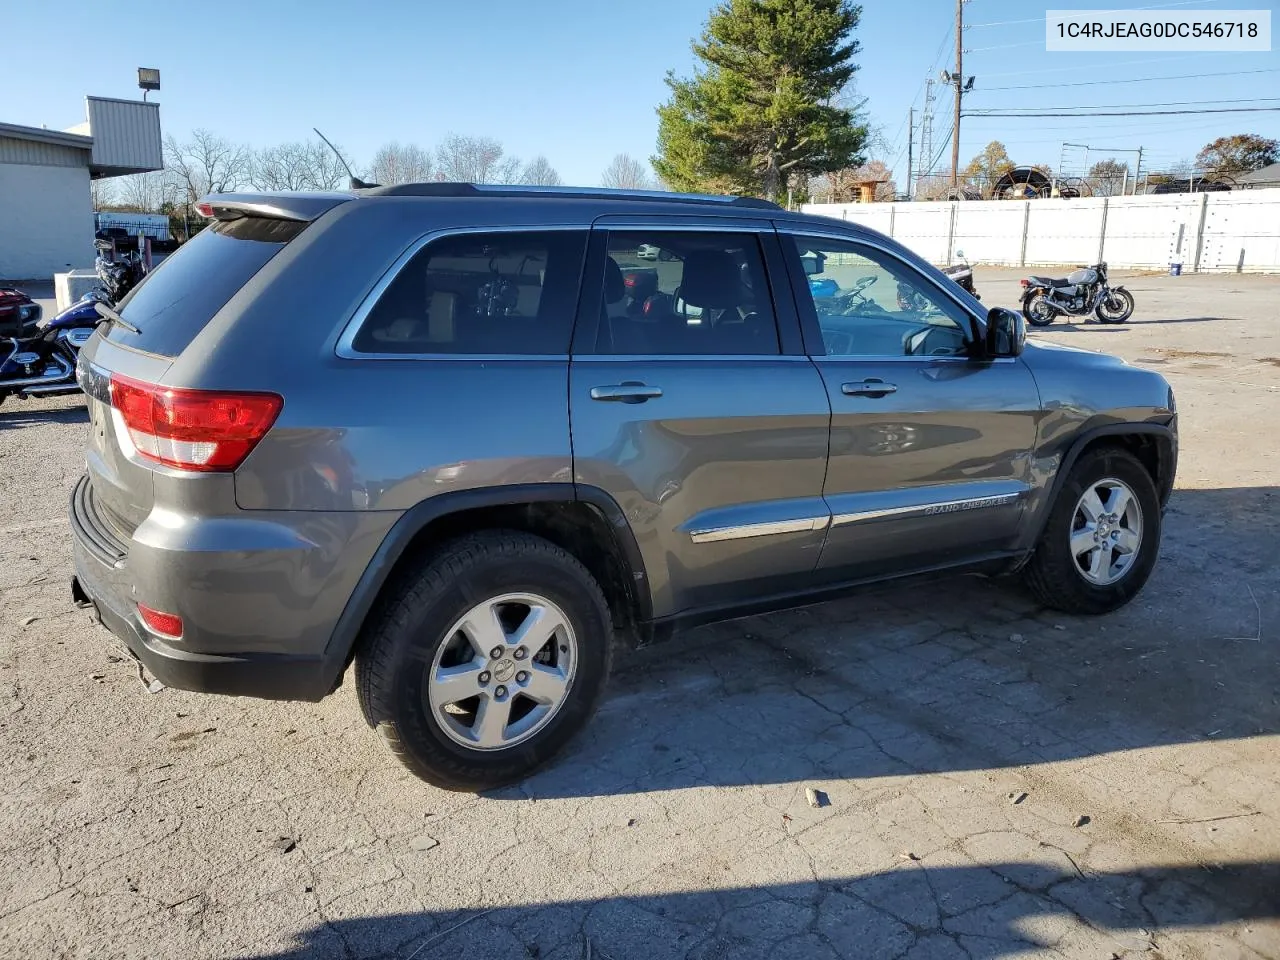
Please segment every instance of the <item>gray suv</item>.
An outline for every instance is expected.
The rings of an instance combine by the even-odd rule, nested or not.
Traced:
[[[517,779],[553,754],[587,719],[602,696],[615,646],[646,643],[678,628],[831,598],[858,584],[941,570],[1020,574],[1044,604],[1075,613],[1104,613],[1129,601],[1152,572],[1177,459],[1175,398],[1161,376],[1091,352],[1027,342],[1019,314],[986,308],[912,253],[876,232],[739,198],[429,183],[321,194],[213,195],[199,205],[211,223],[143,282],[81,352],[79,374],[91,415],[86,471],[71,499],[76,577],[72,589],[162,682],[186,690],[315,701],[335,690],[351,663],[364,716],[413,773],[444,788],[479,789]]]

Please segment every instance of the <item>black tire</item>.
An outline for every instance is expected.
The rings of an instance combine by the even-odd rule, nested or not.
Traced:
[[[1046,606],[1072,614],[1100,614],[1113,611],[1129,602],[1143,587],[1156,563],[1161,535],[1162,518],[1155,482],[1144,466],[1131,454],[1119,447],[1105,446],[1089,449],[1079,457],[1059,491],[1035,552],[1023,571],[1024,580],[1036,598]],[[1086,579],[1071,551],[1070,541],[1077,505],[1089,488],[1106,478],[1120,480],[1132,490],[1141,514],[1142,534],[1136,557],[1116,582],[1105,585],[1096,584]]]
[[[522,778],[557,752],[588,720],[598,704],[610,672],[612,627],[608,605],[595,579],[570,553],[539,537],[512,531],[486,531],[460,538],[445,545],[397,583],[366,625],[354,666],[359,703],[367,721],[410,772],[429,783],[449,790],[478,791],[497,787]],[[449,640],[444,633],[474,606],[492,597],[521,592],[535,593],[554,602],[565,614],[578,640],[576,669],[563,703],[542,729],[514,746],[493,750],[471,749],[452,740],[427,704],[427,678],[437,649]]]
[[[1095,314],[1099,322],[1106,324],[1122,324],[1132,317],[1135,307],[1134,297],[1126,290],[1118,289],[1110,292],[1110,298],[1099,303],[1095,309]],[[1112,299],[1123,304],[1121,309],[1113,312],[1104,310],[1104,306]]]
[[[1056,317],[1056,312],[1050,311],[1047,316],[1036,312],[1031,309],[1033,303],[1045,300],[1043,293],[1024,298],[1022,302],[1022,312],[1025,320],[1030,324],[1037,327],[1043,327],[1051,325]]]

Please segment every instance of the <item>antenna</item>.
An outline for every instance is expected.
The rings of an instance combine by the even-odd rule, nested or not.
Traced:
[[[358,189],[363,189],[378,186],[378,184],[364,182],[355,176],[351,169],[341,154],[333,144],[320,132],[318,128],[313,127],[314,132],[328,145],[344,168],[349,176],[349,188],[353,190]]]

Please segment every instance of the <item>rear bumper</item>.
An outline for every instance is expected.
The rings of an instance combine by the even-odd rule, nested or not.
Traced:
[[[198,692],[281,700],[317,702],[334,689],[337,679],[322,658],[257,655],[227,656],[195,653],[178,649],[148,634],[132,614],[120,609],[118,598],[92,581],[92,574],[83,563],[77,549],[76,574],[72,582],[73,599],[92,606],[100,623],[124,642],[129,650],[153,676],[167,686]]]
[[[94,501],[91,484],[83,477],[72,496],[69,513],[75,574],[73,597],[93,606],[101,623],[117,636],[155,677],[169,686],[193,691],[281,700],[318,701],[337,687],[347,662],[347,649],[327,642],[366,559],[379,540],[358,515],[256,513],[243,517],[152,517],[128,536],[107,522]],[[183,636],[179,641],[160,637],[145,628],[136,610],[139,602],[183,617]]]

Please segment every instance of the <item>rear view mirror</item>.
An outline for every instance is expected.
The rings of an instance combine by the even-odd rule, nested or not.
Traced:
[[[1022,313],[1005,308],[995,307],[988,312],[986,334],[985,353],[987,358],[1017,357],[1022,353],[1026,337],[1026,325]]]
[[[805,274],[810,276],[823,273],[825,264],[825,255],[818,253],[812,253],[801,256],[801,260]]]

